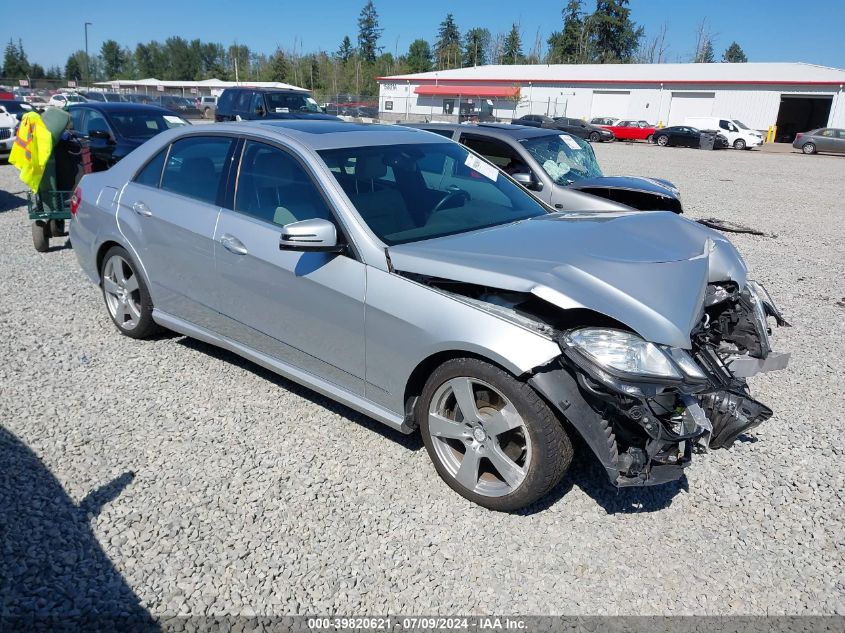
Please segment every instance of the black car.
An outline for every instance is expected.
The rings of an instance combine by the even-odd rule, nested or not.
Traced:
[[[20,121],[27,112],[33,111],[33,107],[29,104],[23,101],[17,100],[0,100],[0,106],[4,107],[8,113],[16,117]]]
[[[201,118],[202,114],[194,101],[187,98],[175,95],[162,95],[152,103],[177,114],[185,118],[193,118],[197,119]]]
[[[314,119],[339,120],[336,116],[326,114],[309,93],[296,90],[252,88],[228,88],[223,91],[218,100],[214,119],[219,122],[224,121],[266,119]]]
[[[729,144],[728,140],[725,136],[714,131],[703,131],[690,126],[673,126],[671,127],[661,128],[654,133],[654,141],[657,145],[664,146],[668,146],[700,148],[702,141],[702,135],[708,133],[715,134],[714,148],[719,149],[729,148]]]
[[[543,115],[526,115],[511,122],[516,125],[527,125],[533,127],[539,127],[551,129],[556,129],[592,142],[605,142],[614,140],[615,136],[611,131],[586,122],[582,119],[563,117],[554,118]]]
[[[185,119],[168,110],[155,106],[128,103],[89,102],[68,106],[72,124],[71,139],[83,139],[90,147],[94,171],[107,169],[140,145],[157,134],[171,128],[190,124]]]

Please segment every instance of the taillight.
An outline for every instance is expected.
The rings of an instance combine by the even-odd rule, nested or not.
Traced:
[[[74,192],[70,200],[70,209],[71,215],[75,217],[77,213],[79,207],[82,201],[82,191],[80,187],[77,187]]]

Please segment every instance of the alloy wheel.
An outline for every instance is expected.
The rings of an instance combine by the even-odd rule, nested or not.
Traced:
[[[664,135],[657,137],[657,144],[660,146],[666,146],[668,143],[668,137]]]
[[[457,377],[447,381],[439,387],[432,398],[428,413],[428,426],[435,454],[450,476],[467,489],[477,494],[490,497],[498,497],[514,492],[523,482],[530,466],[532,454],[529,434],[525,422],[513,404],[499,391],[486,382],[470,377]]]
[[[141,300],[138,279],[135,272],[125,259],[119,255],[112,255],[106,263],[103,269],[103,288],[108,309],[112,317],[121,329],[132,330],[137,327],[141,316]]]

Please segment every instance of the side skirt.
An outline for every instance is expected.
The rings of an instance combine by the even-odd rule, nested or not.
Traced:
[[[404,417],[321,378],[278,360],[261,352],[242,345],[227,338],[216,335],[210,331],[154,308],[152,316],[155,322],[166,328],[195,339],[223,348],[282,376],[326,396],[405,434],[410,434],[415,431],[406,421]]]

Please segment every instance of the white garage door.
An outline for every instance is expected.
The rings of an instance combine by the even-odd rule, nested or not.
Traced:
[[[630,91],[594,91],[593,96],[590,114],[591,118],[596,117],[602,117],[625,118],[628,116],[628,108],[630,97]]]
[[[715,93],[709,92],[673,92],[671,100],[668,121],[668,126],[683,125],[688,117],[710,116],[712,115]]]

